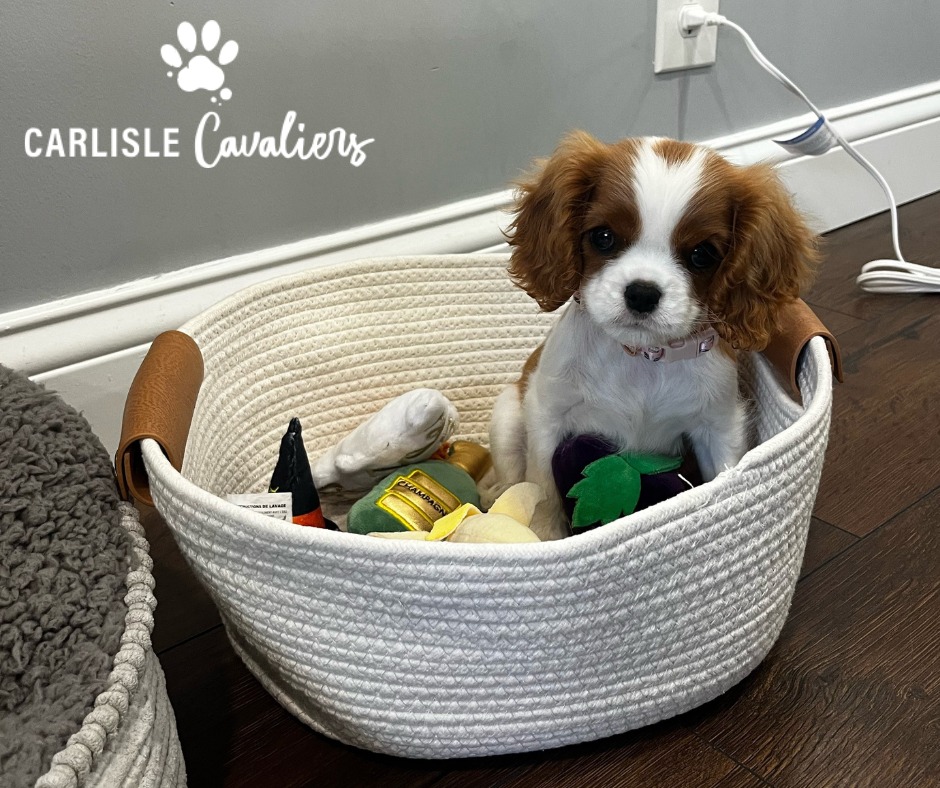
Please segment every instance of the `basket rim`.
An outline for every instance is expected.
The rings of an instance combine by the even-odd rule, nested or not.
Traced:
[[[548,556],[591,552],[611,541],[622,543],[647,536],[651,530],[661,530],[664,517],[672,519],[711,502],[727,482],[754,470],[785,448],[805,440],[816,424],[826,417],[832,402],[832,374],[825,342],[820,336],[812,339],[801,360],[801,368],[815,379],[814,395],[804,398],[803,411],[790,426],[748,451],[735,467],[719,474],[715,479],[658,504],[573,538],[526,544],[481,544],[467,543],[447,544],[446,554],[458,560],[488,558],[542,561]],[[223,521],[234,522],[260,536],[277,539],[281,543],[305,548],[319,545],[360,551],[371,556],[393,558],[398,555],[442,556],[441,547],[437,543],[359,538],[347,533],[315,528],[302,528],[242,509],[203,489],[187,479],[173,467],[154,440],[145,438],[141,444],[144,463],[151,478],[155,504],[159,509],[164,497],[184,499],[197,511],[204,511]],[[758,355],[755,360],[758,373],[773,390],[777,399],[797,406],[784,389],[766,360]]]

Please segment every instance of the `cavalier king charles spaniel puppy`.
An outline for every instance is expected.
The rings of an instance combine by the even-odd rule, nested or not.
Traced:
[[[548,495],[532,525],[543,540],[567,535],[569,526],[552,475],[552,456],[562,440],[577,435],[599,435],[620,450],[677,456],[690,445],[706,482],[736,464],[746,450],[746,408],[738,390],[737,352],[763,349],[769,340],[780,308],[798,297],[817,264],[816,239],[769,165],[736,166],[704,146],[658,138],[640,138],[605,144],[582,132],[570,134],[536,174],[521,184],[511,234],[510,277],[547,312],[572,301],[524,366],[520,379],[497,397],[489,433],[498,488],[525,480],[539,483]]]

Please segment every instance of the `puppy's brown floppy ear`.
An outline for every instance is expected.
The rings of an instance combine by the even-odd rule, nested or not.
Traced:
[[[732,248],[716,274],[708,299],[710,308],[717,318],[715,328],[724,339],[741,350],[760,350],[767,346],[781,307],[797,298],[811,282],[819,262],[816,236],[794,205],[791,197],[770,166],[756,165],[735,169],[735,210]]]
[[[549,160],[534,175],[518,184],[519,191],[515,218],[510,228],[509,244],[513,247],[509,269],[513,281],[530,295],[544,311],[553,311],[563,304],[579,289],[581,270],[580,239],[584,214],[599,172],[608,155],[608,146],[584,132],[573,132],[565,138]]]

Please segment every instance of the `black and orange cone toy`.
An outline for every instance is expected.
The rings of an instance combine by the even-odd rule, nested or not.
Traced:
[[[269,492],[292,492],[292,519],[294,523],[307,526],[336,529],[335,524],[324,518],[318,493],[312,475],[302,436],[302,427],[299,418],[295,417],[290,420],[288,428],[281,441],[278,460],[270,481]]]

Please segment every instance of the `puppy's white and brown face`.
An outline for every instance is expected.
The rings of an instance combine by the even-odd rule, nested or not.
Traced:
[[[724,339],[738,348],[760,348],[767,343],[779,306],[798,296],[816,261],[814,238],[770,167],[736,167],[706,147],[664,139],[630,139],[608,146],[583,133],[571,134],[539,172],[523,185],[513,227],[510,275],[546,310],[555,309],[579,291],[582,305],[593,321],[618,342],[630,345],[658,345],[687,336],[710,322]]]

